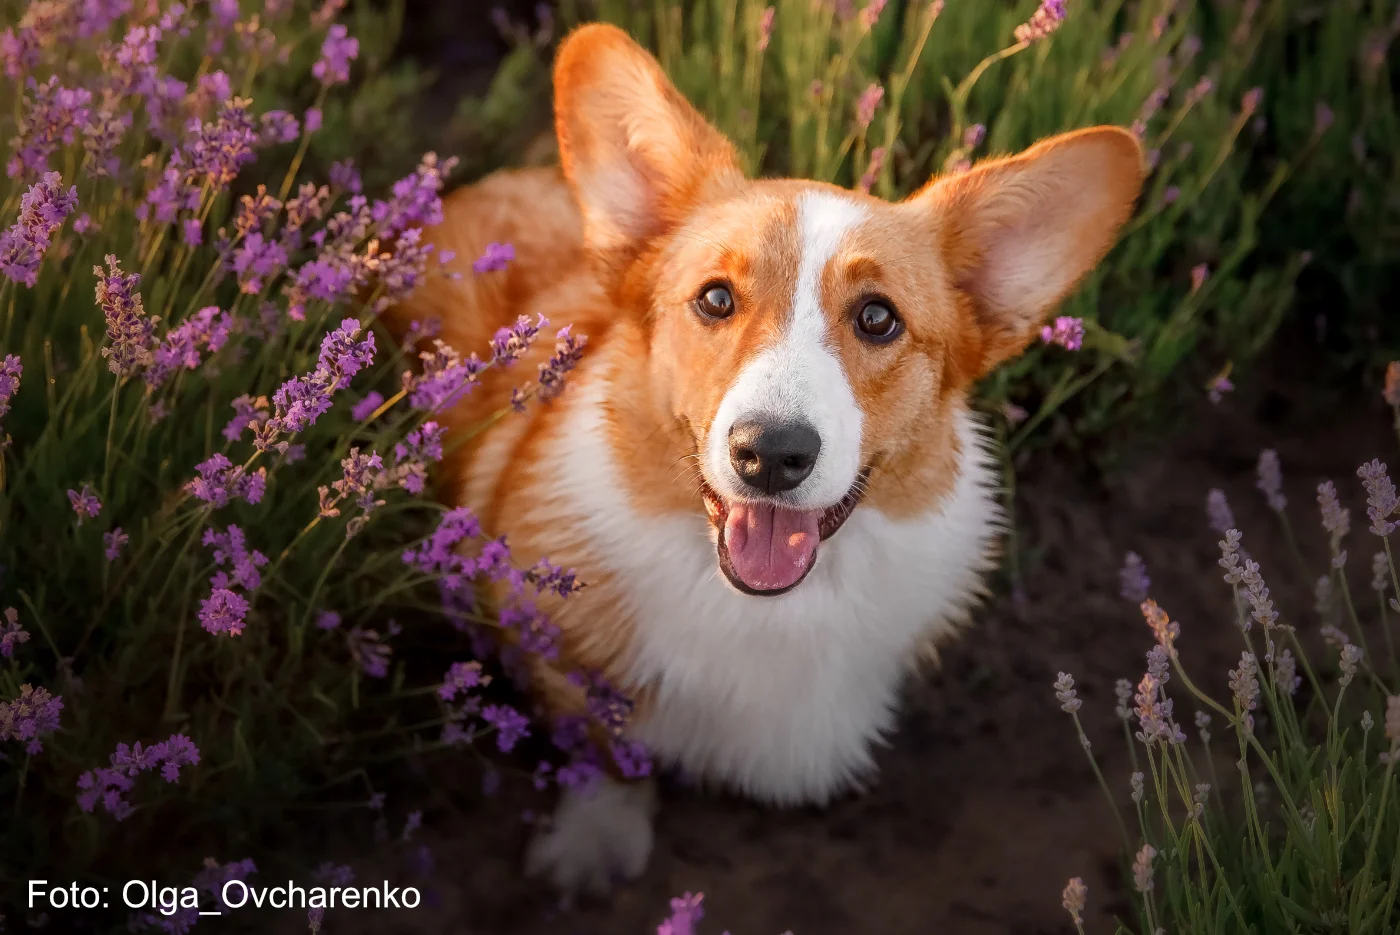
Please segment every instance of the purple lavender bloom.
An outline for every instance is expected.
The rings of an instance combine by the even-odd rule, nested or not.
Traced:
[[[1389,520],[1400,507],[1400,497],[1397,497],[1396,487],[1389,477],[1387,466],[1376,458],[1357,469],[1357,474],[1362,480],[1368,496],[1367,501],[1368,506],[1367,513],[1371,521],[1370,531],[1378,536],[1386,537],[1396,530],[1398,524]]]
[[[358,57],[359,49],[358,40],[348,36],[347,26],[338,23],[331,26],[323,43],[320,60],[313,66],[312,73],[322,84],[328,86],[347,82],[349,78],[350,63]]]
[[[422,373],[417,375],[407,370],[403,375],[403,387],[409,394],[410,405],[417,409],[436,412],[449,408],[474,388],[486,364],[473,355],[464,359],[451,347],[439,339],[434,339],[432,350],[420,352],[419,357],[423,364]]]
[[[111,531],[103,534],[105,559],[109,562],[116,560],[129,541],[129,537],[119,526]]]
[[[504,270],[510,262],[514,261],[516,257],[513,245],[509,243],[502,243],[492,242],[487,245],[483,254],[473,262],[472,268],[474,273],[479,274]]]
[[[609,747],[613,761],[625,778],[636,779],[647,777],[653,773],[653,762],[650,754],[646,747],[632,740],[621,738],[611,742]]]
[[[295,142],[300,134],[300,127],[297,118],[289,112],[280,110],[264,112],[260,119],[259,143],[264,146],[274,144]]]
[[[582,357],[583,350],[587,343],[587,336],[573,337],[570,326],[565,326],[556,333],[555,353],[548,361],[540,365],[537,396],[542,401],[549,401],[563,392],[564,384],[563,376],[574,368]]]
[[[497,729],[497,748],[504,753],[510,752],[519,741],[530,734],[528,718],[518,711],[508,705],[488,705],[482,711],[482,719]]]
[[[10,411],[10,404],[19,387],[23,369],[21,358],[17,355],[8,354],[0,362],[0,417],[4,417]]]
[[[313,107],[307,109],[304,113],[304,126],[305,132],[309,135],[317,132],[323,126],[323,111],[319,108]]]
[[[963,147],[970,150],[975,149],[982,143],[986,135],[986,125],[980,124],[973,124],[964,131],[962,142]]]
[[[198,616],[202,626],[210,633],[216,635],[227,632],[230,636],[239,636],[245,628],[245,618],[249,608],[249,603],[245,598],[226,588],[215,588],[210,596],[202,601]]]
[[[1167,206],[1175,203],[1180,198],[1181,190],[1178,186],[1172,185],[1166,188],[1163,192],[1162,199],[1163,204]]]
[[[352,376],[372,363],[376,351],[373,333],[367,333],[362,341],[357,339],[362,329],[358,319],[345,318],[339,329],[329,332],[322,341],[318,363],[319,369],[337,374],[338,378],[333,388],[338,390],[349,386]]]
[[[871,83],[859,96],[855,104],[856,120],[859,127],[863,130],[868,127],[873,120],[876,110],[884,96],[884,88],[877,83]]]
[[[265,418],[267,402],[265,398],[255,399],[247,394],[234,400],[232,405],[235,410],[235,416],[226,425],[222,431],[223,436],[230,441],[236,441],[249,426],[257,426]]]
[[[403,554],[403,562],[426,574],[443,576],[446,584],[450,590],[459,590],[466,585],[465,578],[473,574],[473,567],[468,565],[466,559],[455,551],[455,547],[466,539],[480,537],[481,531],[479,523],[469,508],[461,507],[445,512],[439,525],[418,549],[407,549]]]
[[[318,629],[325,630],[330,630],[337,629],[341,624],[341,618],[339,614],[331,610],[324,610],[319,613],[316,618],[315,624]]]
[[[1224,492],[1218,489],[1211,489],[1208,493],[1206,508],[1208,522],[1212,530],[1223,535],[1230,530],[1237,528],[1234,516]]]
[[[384,403],[384,397],[377,391],[372,391],[352,407],[351,414],[353,419],[358,422],[364,422]]]
[[[1051,345],[1057,345],[1072,351],[1080,349],[1082,345],[1085,332],[1082,319],[1069,316],[1060,316],[1050,325],[1046,325],[1041,332],[1041,338],[1044,343]]]
[[[696,935],[696,926],[704,914],[702,907],[703,897],[701,893],[692,894],[688,892],[682,896],[671,900],[671,915],[658,926],[657,935]]]
[[[217,509],[226,506],[232,499],[241,499],[254,506],[261,501],[266,485],[266,468],[259,468],[256,473],[248,474],[242,465],[234,466],[224,454],[216,453],[195,467],[199,476],[187,482],[183,489],[190,494]]]
[[[96,289],[96,300],[103,311],[107,326],[106,334],[108,345],[102,349],[102,355],[108,358],[108,369],[123,380],[150,362],[154,320],[146,316],[139,293],[136,288],[140,280],[139,274],[123,274],[117,258],[110,254],[105,257],[108,268],[107,273],[100,267],[94,267],[94,273],[98,278]]]
[[[1148,598],[1151,581],[1142,558],[1136,552],[1128,552],[1119,573],[1120,581],[1120,592],[1123,598],[1135,604],[1140,604]]]
[[[72,145],[89,118],[92,93],[85,89],[69,89],[58,85],[58,76],[52,76],[41,86],[32,77],[27,80],[29,93],[26,97],[27,106],[21,112],[17,127],[17,135],[10,140],[10,150],[14,155],[6,166],[7,175],[12,178],[23,176],[32,177],[49,171],[49,158],[62,146]]]
[[[0,657],[9,658],[13,656],[15,647],[29,640],[30,634],[18,624],[18,612],[14,607],[6,608],[0,621]]]
[[[351,158],[340,162],[333,163],[329,171],[329,178],[332,186],[357,194],[362,190],[362,182]]]
[[[1015,27],[1014,36],[1017,42],[1031,44],[1052,35],[1060,27],[1067,15],[1067,0],[1043,0],[1028,22]]]
[[[235,249],[229,262],[229,269],[237,275],[241,291],[245,294],[256,294],[262,291],[264,280],[275,275],[286,266],[288,258],[285,248],[277,241],[267,240],[260,231],[254,230],[246,234],[242,243]]]
[[[199,310],[179,326],[171,330],[153,352],[151,364],[144,374],[144,380],[151,389],[159,388],[180,367],[191,370],[197,369],[201,361],[200,348],[205,347],[216,353],[226,342],[233,329],[233,318],[214,305]]]
[[[443,457],[442,442],[447,429],[430,420],[406,436],[404,442],[396,444],[394,451],[395,465],[390,477],[399,486],[413,494],[421,494],[425,488],[427,463],[439,461]]]
[[[437,692],[442,701],[451,702],[457,700],[459,695],[465,695],[470,689],[486,685],[490,679],[482,675],[482,666],[478,661],[454,662],[449,668],[444,678],[444,682]]]
[[[373,629],[366,629],[356,626],[345,635],[352,659],[364,674],[372,678],[383,678],[387,676],[389,663],[392,652],[391,647],[381,641],[378,632]]]
[[[80,490],[68,489],[67,495],[73,510],[78,516],[77,524],[81,526],[85,518],[95,518],[100,512],[103,506],[88,484],[83,484]]]
[[[73,185],[66,193],[61,189],[62,179],[58,172],[49,172],[21,197],[19,216],[15,224],[0,233],[0,272],[13,281],[32,288],[37,280],[38,271],[54,234],[77,205],[77,188]]]
[[[155,748],[157,759],[162,761],[161,774],[168,784],[178,781],[179,771],[182,767],[197,765],[200,761],[200,754],[198,749],[190,738],[182,734],[174,734],[166,741]]]
[[[541,329],[549,324],[541,314],[533,325],[527,316],[519,316],[514,326],[499,328],[491,342],[493,363],[509,365],[526,353]]]
[[[0,702],[0,742],[13,739],[26,742],[26,753],[36,755],[43,751],[42,736],[56,731],[59,726],[60,711],[64,708],[61,696],[55,696],[45,689],[23,684],[17,698],[9,702]]]
[[[211,579],[214,589],[230,588],[236,585],[250,591],[259,587],[261,582],[260,575],[257,569],[267,564],[268,558],[256,549],[248,549],[243,531],[237,525],[230,525],[225,532],[221,533],[211,528],[205,531],[202,541],[205,546],[212,548],[212,556],[216,566],[230,565],[233,573],[232,583],[226,573],[221,571],[215,574]]]
[[[1265,496],[1270,509],[1281,514],[1286,508],[1287,500],[1282,491],[1282,481],[1281,468],[1277,452],[1271,449],[1261,451],[1258,461],[1256,486]]]
[[[394,236],[412,227],[435,226],[443,221],[440,194],[445,178],[457,164],[457,158],[451,158],[439,164],[436,154],[426,153],[415,172],[394,184],[389,202],[376,201],[370,215],[378,225],[383,238]]]

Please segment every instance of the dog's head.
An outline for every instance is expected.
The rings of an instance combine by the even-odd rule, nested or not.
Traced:
[[[701,498],[717,531],[719,565],[733,585],[748,593],[775,596],[797,585],[813,565],[821,540],[835,534],[864,496],[897,507],[912,496],[924,503],[958,473],[956,425],[971,383],[1025,348],[1051,310],[1106,253],[1131,212],[1142,182],[1144,160],[1134,135],[1114,127],[1091,128],[1047,139],[1017,157],[988,161],[957,175],[938,178],[898,204],[813,181],[745,179],[730,144],[689,105],[650,56],[617,28],[592,24],[573,33],[560,48],[555,71],[556,121],[563,168],[583,213],[586,242],[607,277],[620,314],[644,315],[651,353],[647,364],[655,402],[691,434],[698,462]]]

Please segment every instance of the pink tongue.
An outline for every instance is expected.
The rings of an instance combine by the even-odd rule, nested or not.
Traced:
[[[820,510],[801,511],[778,508],[768,504],[739,504],[731,505],[725,524],[724,535],[732,569],[743,582],[754,590],[776,590],[788,587],[800,580],[810,564],[819,542]]]

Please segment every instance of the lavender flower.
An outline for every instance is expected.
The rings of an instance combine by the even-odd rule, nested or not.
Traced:
[[[325,86],[348,82],[350,63],[358,57],[359,49],[358,40],[348,36],[347,27],[339,23],[331,25],[322,46],[321,57],[312,68],[312,74]]]
[[[392,648],[382,641],[377,630],[357,627],[351,629],[346,635],[346,640],[352,659],[362,672],[371,678],[382,678],[387,677]]]
[[[1373,575],[1370,587],[1380,595],[1384,595],[1391,585],[1391,579],[1389,567],[1389,558],[1385,552],[1378,552],[1373,555],[1372,568]]]
[[[1153,632],[1159,646],[1168,653],[1174,654],[1174,644],[1180,633],[1180,625],[1170,620],[1168,613],[1159,606],[1154,600],[1146,599],[1140,604],[1140,609]]]
[[[1341,507],[1334,484],[1330,481],[1324,481],[1317,487],[1317,500],[1321,511],[1323,528],[1329,533],[1332,555],[1337,556],[1340,551],[1340,543],[1350,531],[1350,510]]]
[[[414,173],[395,183],[392,190],[392,198],[388,201],[376,201],[369,215],[378,224],[381,238],[396,236],[412,227],[433,226],[442,222],[441,192],[445,177],[458,164],[455,157],[440,163],[435,153],[426,153]]]
[[[451,664],[444,678],[444,682],[437,692],[442,701],[451,702],[457,700],[459,695],[464,696],[470,689],[486,685],[490,680],[488,676],[483,675],[481,663],[474,661],[469,662],[458,662]]]
[[[506,705],[489,705],[482,710],[482,719],[497,729],[497,748],[504,753],[510,752],[520,740],[529,735],[528,719],[518,711]]]
[[[116,560],[129,541],[129,537],[119,526],[103,535],[104,549],[104,554],[107,561],[111,562]]]
[[[1130,551],[1125,556],[1124,563],[1119,572],[1120,586],[1120,593],[1123,598],[1135,604],[1140,604],[1147,599],[1151,582],[1144,562],[1138,554]]]
[[[563,390],[563,375],[575,368],[580,359],[587,342],[587,336],[573,337],[570,326],[565,326],[556,333],[555,353],[548,361],[540,365],[537,396],[542,401],[548,401],[558,396]]]
[[[426,486],[426,463],[440,461],[443,455],[442,442],[447,430],[435,422],[429,421],[408,434],[402,443],[396,444],[394,451],[395,463],[391,476],[394,483],[413,494],[420,494]]]
[[[232,636],[239,636],[245,628],[245,619],[249,609],[249,602],[238,594],[226,588],[217,588],[212,591],[210,597],[202,600],[198,616],[201,624],[208,632],[215,635],[226,633]]]
[[[40,85],[32,76],[26,82],[29,93],[25,97],[26,106],[20,111],[16,136],[10,140],[10,151],[14,154],[5,167],[8,177],[35,176],[49,171],[49,158],[62,146],[72,145],[88,120],[92,95],[87,89],[70,89],[60,86],[56,74]]]
[[[352,407],[351,414],[353,419],[358,422],[365,422],[384,402],[384,397],[377,391],[372,391]]]
[[[855,109],[857,126],[862,130],[867,129],[873,120],[875,112],[883,98],[885,93],[883,87],[877,83],[872,83],[860,94],[856,102]]]
[[[867,31],[874,27],[887,4],[887,0],[869,0],[868,4],[861,10],[858,17],[861,27]]]
[[[1081,708],[1082,702],[1077,696],[1072,675],[1064,672],[1060,672],[1054,684],[1057,699],[1060,703],[1061,709],[1067,713],[1074,714]]]
[[[256,473],[248,474],[242,465],[234,466],[223,453],[217,453],[195,467],[199,476],[186,483],[183,489],[190,494],[217,509],[225,506],[233,499],[241,499],[253,506],[261,501],[266,485],[266,468],[259,468]]]
[[[45,254],[51,244],[53,235],[77,205],[77,187],[72,185],[66,193],[61,188],[62,179],[58,172],[50,172],[29,188],[21,198],[19,217],[13,225],[0,233],[0,273],[17,283],[33,289]]]
[[[1209,729],[1212,719],[1210,715],[1202,711],[1197,711],[1195,715],[1195,724],[1197,728],[1203,744],[1207,745],[1210,743],[1211,735]]]
[[[1135,887],[1139,893],[1147,894],[1153,890],[1153,871],[1152,862],[1156,855],[1156,849],[1145,843],[1135,856],[1133,864],[1133,875]]]
[[[1236,527],[1234,516],[1224,492],[1218,489],[1212,489],[1208,492],[1206,508],[1208,523],[1213,531],[1224,534]]]
[[[248,548],[245,534],[237,525],[230,525],[223,533],[211,528],[206,530],[202,539],[203,544],[211,549],[214,563],[219,569],[228,565],[232,574],[232,579],[227,572],[219,571],[210,579],[215,590],[237,586],[249,591],[257,589],[261,583],[259,568],[267,564],[268,558],[258,550]]]
[[[85,518],[94,518],[101,512],[102,504],[88,484],[83,484],[80,490],[68,489],[67,494],[71,507],[78,518],[77,523],[80,527]]]
[[[759,36],[757,44],[758,51],[765,51],[769,45],[773,29],[776,11],[774,7],[770,6],[764,9],[759,20]]]
[[[1241,113],[1247,116],[1253,114],[1259,107],[1262,102],[1263,90],[1259,87],[1255,87],[1246,92],[1242,98],[1241,105]]]
[[[1302,681],[1301,677],[1297,675],[1297,661],[1289,649],[1284,648],[1279,654],[1274,663],[1274,678],[1275,684],[1281,687],[1290,696],[1295,694]]]
[[[301,377],[295,377],[283,384],[273,396],[274,414],[259,422],[250,422],[254,427],[256,447],[264,452],[273,448],[286,452],[289,443],[279,440],[280,434],[300,432],[316,422],[319,417],[329,410],[333,393],[348,386],[353,375],[372,362],[375,351],[373,335],[368,333],[363,340],[359,339],[361,328],[357,320],[346,318],[340,328],[327,334],[322,343],[317,369]]]
[[[695,927],[704,914],[702,906],[703,894],[699,893],[692,894],[688,892],[682,896],[671,900],[671,915],[658,926],[657,935],[695,935]]]
[[[1197,292],[1203,286],[1209,275],[1209,268],[1207,264],[1201,263],[1193,267],[1191,271],[1191,294]]]
[[[5,609],[2,620],[0,620],[0,657],[9,658],[13,655],[15,647],[26,642],[30,639],[30,634],[19,625],[18,618],[18,613],[15,608],[11,607]]]
[[[1038,8],[1027,22],[1016,27],[1013,35],[1018,43],[1031,44],[1048,37],[1060,28],[1067,14],[1067,0],[1042,0]]]
[[[493,363],[507,366],[525,354],[542,328],[548,326],[548,322],[541,314],[535,323],[531,323],[528,316],[520,316],[514,326],[499,328],[491,342]]]
[[[1362,480],[1368,496],[1368,517],[1371,521],[1370,531],[1378,536],[1385,537],[1395,531],[1397,524],[1388,520],[1400,507],[1400,499],[1397,495],[1395,486],[1389,477],[1386,465],[1377,458],[1358,468],[1357,474]]]
[[[1208,398],[1213,405],[1218,405],[1226,394],[1234,391],[1234,383],[1228,378],[1228,367],[1210,380],[1206,386]]]
[[[84,812],[91,813],[100,802],[104,810],[120,821],[129,816],[134,809],[122,797],[134,787],[134,778],[159,766],[162,777],[170,784],[178,781],[181,767],[197,765],[200,761],[200,752],[191,739],[183,734],[174,734],[166,741],[145,748],[138,742],[130,746],[120,742],[109,760],[111,766],[87,771],[80,776],[77,785],[79,790],[78,803]]]
[[[433,413],[449,408],[474,388],[486,364],[473,355],[464,359],[451,347],[439,339],[434,339],[432,351],[421,351],[418,356],[422,362],[422,374],[416,375],[411,371],[405,371],[402,378],[403,387],[409,394],[410,406]]]
[[[1265,496],[1270,509],[1282,514],[1287,506],[1287,500],[1282,491],[1281,467],[1276,451],[1269,449],[1260,452],[1258,461],[1256,486]]]
[[[0,362],[0,417],[4,417],[9,412],[11,401],[18,390],[23,370],[21,358],[17,355],[7,354]]]
[[[145,383],[152,389],[158,388],[180,368],[194,370],[201,364],[201,348],[206,348],[213,354],[223,347],[232,332],[234,324],[232,316],[215,306],[208,306],[196,312],[180,325],[170,330],[153,352],[150,365],[144,375]]]
[[[96,289],[96,301],[103,311],[107,326],[106,332],[107,344],[102,350],[102,355],[107,358],[109,370],[120,379],[126,379],[152,360],[151,348],[155,319],[146,316],[139,293],[135,290],[140,280],[139,274],[123,274],[117,258],[110,254],[105,257],[108,269],[105,273],[101,267],[94,267],[94,273],[98,278]]]
[[[1040,335],[1043,342],[1049,345],[1058,345],[1068,350],[1078,350],[1082,345],[1085,332],[1082,319],[1069,316],[1060,316],[1050,325],[1046,325],[1042,330]]]
[[[1075,877],[1069,880],[1062,894],[1062,904],[1076,926],[1082,925],[1082,913],[1085,907],[1088,892],[1087,887],[1081,878]]]
[[[514,261],[516,256],[513,244],[492,242],[486,246],[482,255],[472,263],[473,272],[479,275],[484,273],[504,270],[510,262]]]
[[[857,189],[864,194],[870,192],[884,167],[887,156],[886,147],[875,147],[871,152],[867,166],[857,185]]]
[[[966,149],[970,150],[975,149],[984,141],[986,134],[986,129],[985,125],[979,123],[969,126],[964,132],[962,138],[962,146]]]
[[[1253,653],[1246,651],[1241,654],[1238,668],[1231,670],[1229,684],[1238,708],[1245,715],[1244,722],[1247,730],[1252,726],[1252,716],[1248,713],[1256,708],[1259,691],[1258,675],[1259,671],[1256,657]]]
[[[60,713],[64,706],[61,696],[55,696],[45,689],[22,684],[17,698],[8,702],[0,702],[0,742],[12,739],[26,742],[26,754],[37,755],[43,751],[42,736],[55,732],[59,726]]]
[[[1125,678],[1118,678],[1115,684],[1115,693],[1117,704],[1115,708],[1115,712],[1119,719],[1125,722],[1129,720],[1133,712],[1130,703],[1133,699],[1134,687],[1131,681]]]
[[[1342,647],[1339,664],[1342,673],[1339,683],[1341,687],[1346,688],[1354,678],[1363,655],[1361,648],[1352,643],[1348,643]]]

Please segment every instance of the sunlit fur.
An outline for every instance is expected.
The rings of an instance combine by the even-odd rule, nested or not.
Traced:
[[[519,314],[540,314],[589,338],[588,350],[562,398],[501,421],[453,453],[445,466],[443,496],[475,508],[487,531],[506,535],[519,562],[547,558],[576,569],[589,588],[568,600],[545,603],[564,633],[559,667],[537,663],[537,698],[548,712],[578,711],[582,698],[559,672],[572,665],[598,669],[639,701],[630,730],[666,763],[773,804],[821,803],[858,783],[871,767],[871,747],[893,728],[900,687],[923,651],[964,621],[991,564],[999,520],[993,463],[968,402],[974,381],[1026,346],[1047,314],[1111,246],[1142,185],[1141,152],[1131,133],[1109,127],[1079,131],[932,183],[898,204],[816,182],[744,179],[729,144],[684,101],[646,53],[613,27],[589,25],[562,44],[554,74],[561,168],[500,173],[450,196],[432,242],[457,254],[461,281],[434,280],[391,316],[394,324],[437,317],[449,344],[476,351]],[[863,499],[843,528],[820,546],[812,573],[791,592],[773,598],[742,595],[716,569],[716,533],[702,505],[701,481],[730,501],[747,496],[728,463],[725,435],[736,419],[756,415],[801,417],[823,436],[812,476],[781,499],[804,508],[835,505],[870,467]],[[533,864],[566,889],[620,852],[632,873],[651,838],[602,843],[585,831],[630,805],[609,793],[592,814],[573,800],[532,852]],[[527,381],[552,348],[543,340],[527,360],[487,378],[445,421],[469,427],[506,405],[511,387]],[[891,303],[906,329],[893,343],[875,345],[858,334],[853,316],[870,295]],[[711,280],[728,283],[737,304],[731,319],[703,320],[693,300]],[[517,260],[504,272],[473,275],[468,265],[492,241],[514,243]]]

